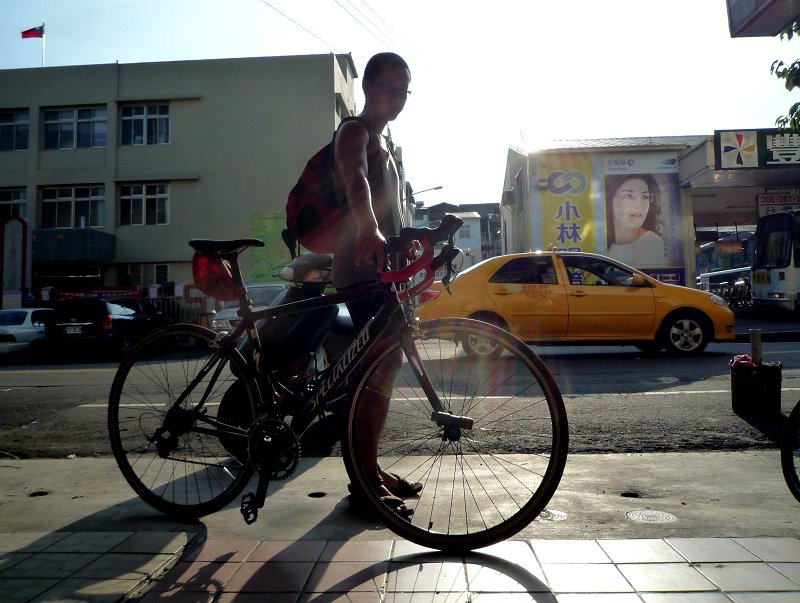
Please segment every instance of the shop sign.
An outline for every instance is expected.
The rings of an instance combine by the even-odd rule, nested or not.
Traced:
[[[721,240],[716,243],[717,252],[724,254],[733,254],[740,253],[742,250],[741,242],[737,240]]]
[[[785,191],[776,191],[756,195],[756,201],[759,217],[771,214],[800,210],[800,192],[792,190]]]
[[[766,169],[800,167],[800,133],[785,129],[774,128],[755,130],[715,130],[715,169],[722,170],[751,169],[755,168]]]

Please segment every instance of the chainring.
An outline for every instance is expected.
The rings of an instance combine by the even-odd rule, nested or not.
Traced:
[[[301,454],[300,444],[295,434],[289,426],[282,421],[272,418],[262,418],[255,421],[249,430],[248,447],[248,452],[250,460],[259,471],[269,471],[271,480],[282,481],[290,477],[297,468]]]

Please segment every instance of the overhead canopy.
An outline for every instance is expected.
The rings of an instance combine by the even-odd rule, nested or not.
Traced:
[[[775,129],[757,130],[719,131],[682,153],[679,158],[679,169],[682,187],[688,188],[691,194],[695,224],[699,227],[726,226],[755,224],[759,214],[757,199],[759,195],[779,191],[797,191],[800,187],[800,134]]]

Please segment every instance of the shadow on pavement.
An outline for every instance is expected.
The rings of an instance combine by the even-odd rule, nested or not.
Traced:
[[[737,416],[759,431],[773,443],[776,447],[780,447],[782,436],[787,419],[786,415],[782,413],[759,414],[755,413],[737,412]]]

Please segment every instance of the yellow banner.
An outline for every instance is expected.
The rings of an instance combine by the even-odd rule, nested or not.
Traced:
[[[567,250],[595,252],[595,231],[591,189],[592,181],[592,160],[590,155],[551,155],[539,178],[547,179],[549,185],[542,192],[542,241],[545,249],[554,248],[561,250]]]

